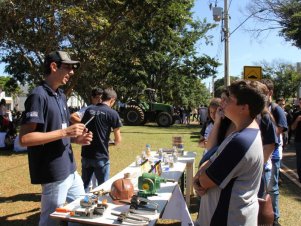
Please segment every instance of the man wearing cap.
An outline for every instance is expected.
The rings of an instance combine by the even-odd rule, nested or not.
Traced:
[[[66,201],[69,202],[85,194],[81,177],[76,170],[76,166],[71,144],[71,140],[79,144],[89,144],[92,140],[92,133],[85,128],[85,125],[80,123],[69,126],[69,122],[70,114],[66,102],[66,97],[63,92],[59,87],[66,84],[74,73],[74,69],[76,69],[80,66],[80,62],[71,60],[68,53],[61,51],[56,51],[46,55],[44,63],[45,75],[45,79],[43,83],[32,91],[25,102],[25,110],[22,117],[20,132],[20,145],[28,147],[29,170],[32,184],[41,184],[42,188],[41,207],[41,212],[39,226],[47,226],[58,225],[59,223],[48,216],[57,208],[64,205]]]

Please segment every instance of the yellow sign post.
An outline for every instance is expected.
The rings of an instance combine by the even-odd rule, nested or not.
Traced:
[[[262,67],[258,66],[244,66],[244,79],[249,80],[261,80],[262,78]]]

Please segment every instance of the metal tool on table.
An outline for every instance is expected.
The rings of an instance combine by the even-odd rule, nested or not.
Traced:
[[[155,202],[146,198],[140,197],[136,195],[134,195],[131,200],[129,212],[136,214],[150,215],[154,215],[157,213],[159,204]]]
[[[117,220],[118,221],[121,223],[125,222],[128,223],[140,225],[142,224],[147,226],[150,220],[149,218],[130,213],[131,212],[114,213],[112,212],[111,214],[118,217]]]
[[[91,192],[89,193],[92,193],[94,195],[99,196],[97,197],[103,196],[109,193],[109,191],[105,191],[104,189],[99,189],[101,190],[94,190]]]
[[[87,195],[85,195],[83,199],[80,200],[80,206],[83,208],[90,207],[96,205],[98,202],[98,196],[92,195],[93,196]]]
[[[94,205],[98,204],[98,198],[101,196],[103,196],[109,193],[108,191],[104,191],[103,189],[99,190],[98,190],[85,194],[83,199],[80,200],[80,203],[81,207],[85,208],[86,207],[90,207]]]
[[[138,196],[142,197],[146,197],[156,195],[157,190],[160,188],[160,184],[162,183],[171,182],[175,182],[175,180],[170,179],[166,179],[159,176],[153,173],[143,173],[138,179],[138,187],[139,189]]]
[[[87,207],[85,208],[80,208],[75,210],[74,213],[73,217],[86,217],[91,218],[95,215],[93,215],[94,209],[93,207]]]
[[[91,194],[86,194],[83,199],[80,200],[80,204],[81,208],[76,209],[74,212],[73,216],[78,217],[87,217],[91,218],[97,216],[102,216],[104,212],[107,208],[108,207],[107,203],[107,199],[103,199],[101,203],[99,203],[98,198],[108,193],[103,190],[97,190],[99,191],[95,191]]]
[[[86,217],[90,218],[102,216],[105,211],[106,210],[108,206],[106,202],[101,202],[103,203],[98,203],[89,207],[81,208],[76,209],[73,213],[74,214],[70,214],[70,216],[79,217]]]

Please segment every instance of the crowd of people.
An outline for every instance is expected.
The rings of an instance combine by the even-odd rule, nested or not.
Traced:
[[[221,97],[212,99],[208,107],[202,106],[197,109],[179,107],[175,109],[181,117],[181,123],[189,124],[191,120],[199,121],[202,125],[200,146],[205,148],[205,152],[193,181],[194,189],[201,198],[198,217],[195,225],[256,225],[259,209],[258,200],[266,191],[271,195],[274,214],[274,220],[273,225],[279,225],[280,212],[279,207],[279,173],[283,147],[290,139],[289,134],[286,139],[284,133],[294,131],[297,156],[298,175],[301,179],[301,111],[297,110],[289,113],[284,111],[283,104],[284,99],[277,100],[278,104],[272,102],[274,88],[271,80],[265,79],[260,81],[237,80],[223,90]],[[26,146],[28,151],[30,177],[32,184],[41,184],[42,189],[41,204],[40,226],[57,225],[59,224],[48,216],[57,208],[84,195],[94,174],[99,185],[109,178],[110,168],[109,149],[110,135],[113,130],[115,145],[121,142],[120,129],[122,125],[118,113],[112,108],[117,98],[116,92],[112,89],[94,88],[91,94],[91,105],[70,114],[66,101],[66,97],[59,86],[66,85],[81,62],[72,60],[66,51],[54,51],[47,55],[44,62],[45,76],[44,82],[30,93],[25,103],[25,110],[21,119],[20,138],[21,145]],[[71,142],[82,145],[82,177],[77,172]]]
[[[208,107],[205,105],[200,105],[199,107],[183,106],[178,106],[174,107],[174,111],[177,116],[178,116],[179,124],[188,124],[188,125],[192,122],[199,122],[202,126],[202,124],[206,123],[208,116]]]
[[[291,142],[291,137],[294,137],[294,144],[296,152],[297,172],[301,183],[301,98],[290,107],[283,98],[278,98],[274,103],[272,99],[274,92],[274,83],[268,79],[263,79],[259,82],[241,81],[234,82],[224,90],[220,98],[213,98],[209,105],[207,122],[203,126],[201,131],[200,146],[205,148],[204,154],[199,164],[199,169],[194,179],[194,186],[201,199],[199,215],[196,225],[254,225],[250,219],[258,216],[258,205],[257,198],[263,198],[267,193],[271,196],[274,218],[272,225],[280,225],[279,190],[280,169],[283,149]],[[260,142],[257,141],[258,136],[250,133],[248,127],[259,132]],[[249,155],[254,152],[253,148],[257,149],[257,155],[261,154],[263,158]],[[242,219],[241,224],[231,224],[238,219]],[[235,215],[231,212],[233,207],[238,208]],[[256,186],[248,184],[247,180],[251,180]],[[253,214],[249,210],[253,204]],[[242,128],[241,120],[246,123]],[[261,110],[255,114],[254,109]],[[253,98],[259,98],[256,102]],[[252,168],[247,168],[253,164]],[[248,109],[246,114],[245,109]]]

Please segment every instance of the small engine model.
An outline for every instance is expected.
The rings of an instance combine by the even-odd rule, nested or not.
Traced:
[[[142,197],[153,196],[151,195],[156,195],[157,190],[160,188],[160,184],[162,183],[171,182],[175,182],[174,180],[168,179],[163,178],[153,173],[143,173],[138,179],[138,187],[139,189],[138,196]]]

